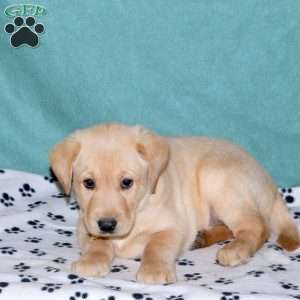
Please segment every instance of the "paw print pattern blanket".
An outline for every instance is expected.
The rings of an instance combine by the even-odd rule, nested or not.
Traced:
[[[216,252],[222,245],[218,245],[185,253],[177,262],[178,282],[174,284],[150,286],[135,282],[135,275],[139,265],[139,260],[124,260],[116,259],[111,268],[111,272],[106,278],[82,278],[71,272],[70,267],[71,262],[79,257],[79,250],[75,233],[78,211],[78,207],[75,201],[71,199],[67,201],[54,182],[53,178],[15,171],[0,169],[0,299],[19,300],[25,299],[96,300],[193,300],[209,299],[226,300],[261,299],[300,299],[300,250],[290,253],[284,251],[271,241],[267,242],[263,247],[248,264],[234,268],[225,268],[216,264],[215,259]],[[281,188],[283,195],[295,219],[300,219],[300,188]]]

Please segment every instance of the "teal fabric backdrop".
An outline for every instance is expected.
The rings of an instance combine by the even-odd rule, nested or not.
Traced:
[[[10,35],[3,30],[5,24],[12,22],[14,18],[4,15],[5,7],[19,2],[0,0],[0,37],[0,166],[46,174],[48,166],[48,151],[55,143],[74,130],[100,122],[115,121],[145,125],[163,134],[180,135],[207,135],[227,138],[244,146],[265,166],[280,185],[300,184],[300,1],[263,1],[259,0],[227,1],[179,1],[175,0],[147,1],[116,0],[64,1],[56,0],[27,2],[44,6],[48,14],[36,17],[37,21],[44,24],[45,32],[40,35],[40,45],[35,49],[25,45],[14,49],[9,42]]]

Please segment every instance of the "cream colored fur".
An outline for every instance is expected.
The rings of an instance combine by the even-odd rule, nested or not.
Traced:
[[[217,254],[218,262],[225,266],[235,266],[246,262],[263,244],[272,232],[279,235],[278,243],[291,251],[299,246],[298,231],[271,178],[255,159],[238,146],[227,141],[212,139],[205,137],[162,137],[139,126],[131,127],[118,124],[105,124],[75,132],[54,148],[50,157],[52,167],[66,192],[70,192],[72,180],[75,193],[80,205],[78,232],[82,255],[72,266],[73,270],[82,276],[105,276],[109,271],[113,258],[117,256],[126,258],[143,257],[137,276],[138,280],[148,283],[160,283],[176,281],[175,261],[177,257],[191,246],[199,230],[208,229],[215,220],[225,224],[232,232],[235,238],[231,243],[224,246]],[[103,217],[115,218],[118,222],[116,229],[112,234],[101,233],[96,223]],[[129,190],[120,189],[120,181],[125,177],[134,179],[134,184]],[[84,188],[83,182],[87,178],[93,179],[97,185],[94,190]]]

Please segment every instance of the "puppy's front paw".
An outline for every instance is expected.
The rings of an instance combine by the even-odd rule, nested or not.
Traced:
[[[142,264],[139,269],[137,275],[137,280],[144,283],[151,284],[159,284],[175,282],[176,280],[176,275],[175,266],[169,265],[165,263],[142,263]]]
[[[84,256],[83,256],[78,260],[74,262],[73,262],[71,267],[72,271],[73,272],[83,277],[102,277],[108,274],[110,270],[110,262],[100,257]]]
[[[238,241],[234,241],[226,245],[221,249],[218,251],[217,255],[217,259],[220,264],[224,266],[235,266],[246,263],[249,259],[251,255],[251,253],[250,249],[248,245],[242,242]]]

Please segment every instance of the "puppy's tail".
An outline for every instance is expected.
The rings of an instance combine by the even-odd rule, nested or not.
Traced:
[[[297,226],[290,214],[287,207],[283,201],[283,200],[279,192],[277,198],[274,204],[271,219],[271,226],[274,231],[278,236],[277,242],[280,246],[289,251],[292,251],[296,249],[300,246],[300,242],[298,230]]]

